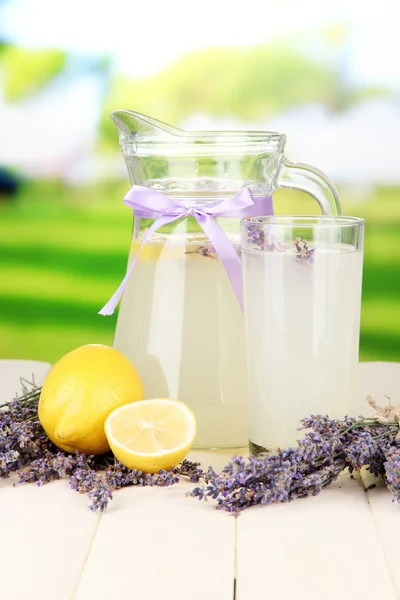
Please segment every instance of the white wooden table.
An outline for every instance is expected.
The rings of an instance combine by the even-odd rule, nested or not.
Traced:
[[[88,497],[70,490],[68,481],[56,481],[40,488],[33,484],[12,488],[13,479],[0,480],[1,543],[0,548],[0,600],[128,600],[254,600],[389,600],[400,598],[400,506],[392,503],[390,494],[380,483],[374,490],[363,491],[371,482],[371,475],[353,480],[343,475],[339,481],[318,496],[286,504],[248,509],[238,519],[214,510],[211,503],[205,504],[184,496],[194,485],[184,482],[172,488],[128,488],[117,491],[108,511],[100,517],[88,510]],[[360,413],[369,413],[364,400],[367,393],[373,394],[378,402],[390,395],[394,403],[400,402],[400,363],[362,363],[359,369],[359,387]],[[8,400],[19,388],[19,376],[31,377],[32,371],[40,384],[50,365],[28,361],[0,361],[0,401]],[[188,457],[219,469],[230,457],[232,452],[192,452]]]

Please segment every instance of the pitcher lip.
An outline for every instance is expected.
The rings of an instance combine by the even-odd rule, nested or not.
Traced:
[[[360,217],[343,215],[304,214],[292,215],[283,215],[271,215],[246,217],[241,220],[242,224],[251,226],[254,225],[265,226],[272,225],[278,227],[286,227],[291,225],[299,227],[317,226],[340,227],[345,227],[359,225],[363,225],[366,220]]]
[[[142,118],[149,123],[155,123],[159,124],[161,130],[170,135],[183,138],[190,140],[200,140],[204,138],[209,141],[214,138],[219,138],[224,141],[237,139],[239,141],[243,141],[246,139],[253,141],[276,141],[281,143],[286,141],[286,134],[280,132],[267,130],[187,130],[174,127],[140,113],[126,109],[120,109],[111,111],[110,116],[115,121],[118,114],[134,115]],[[161,139],[149,139],[147,143],[161,143]]]

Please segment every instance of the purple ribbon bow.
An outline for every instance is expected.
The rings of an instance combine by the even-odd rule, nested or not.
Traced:
[[[195,207],[188,207],[165,195],[158,191],[141,186],[133,185],[124,198],[124,203],[135,210],[136,216],[151,218],[156,218],[155,222],[151,225],[144,236],[138,251],[118,289],[107,303],[98,313],[104,315],[112,315],[121,297],[128,280],[136,264],[143,247],[153,233],[163,226],[184,217],[193,216],[208,237],[228,275],[241,308],[243,309],[243,292],[242,283],[241,260],[226,234],[215,220],[218,216],[242,218],[246,216],[272,214],[272,197],[264,197],[256,201],[253,197],[249,188],[245,188],[235,195],[221,202]]]

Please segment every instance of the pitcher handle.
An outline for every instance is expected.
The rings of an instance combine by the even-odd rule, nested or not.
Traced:
[[[314,198],[318,203],[323,214],[342,215],[342,210],[341,205],[336,187],[330,179],[321,171],[307,164],[290,162],[286,158],[282,164],[277,183],[277,187],[284,188],[295,189],[306,192]]]

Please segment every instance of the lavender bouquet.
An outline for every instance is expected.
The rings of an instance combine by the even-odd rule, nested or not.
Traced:
[[[217,473],[210,467],[205,471],[196,463],[185,460],[175,468],[152,475],[128,469],[116,460],[111,453],[95,457],[77,453],[73,455],[61,451],[52,444],[42,428],[38,418],[38,404],[41,388],[23,380],[23,395],[0,407],[0,476],[4,478],[17,471],[18,479],[14,485],[33,482],[42,485],[52,480],[69,477],[71,488],[90,497],[92,510],[104,512],[116,489],[132,485],[165,487],[178,483],[183,477],[198,485],[187,495],[202,500],[214,499],[217,508],[235,514],[254,505],[289,501],[316,494],[336,480],[341,472],[346,469],[351,473],[364,467],[374,475],[383,477],[392,492],[394,501],[400,502],[400,439],[399,430],[400,412],[393,407],[379,408],[369,396],[368,401],[377,412],[373,418],[349,417],[339,420],[320,415],[303,418],[300,429],[305,432],[297,447],[281,450],[274,454],[265,454],[246,459],[235,455],[221,472]]]

